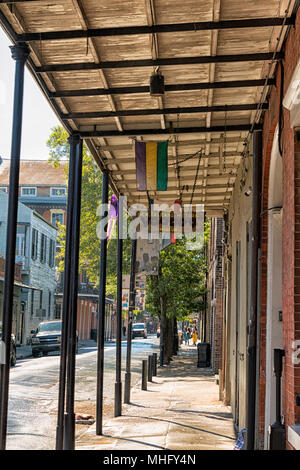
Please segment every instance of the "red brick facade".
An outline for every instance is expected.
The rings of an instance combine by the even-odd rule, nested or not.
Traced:
[[[282,286],[283,294],[282,298],[283,320],[283,347],[285,354],[282,392],[283,394],[282,403],[283,407],[282,412],[284,416],[286,425],[292,425],[300,422],[300,407],[295,406],[295,396],[300,393],[300,367],[292,364],[293,341],[300,338],[300,181],[300,143],[295,139],[294,131],[290,126],[290,112],[283,108],[282,152],[283,174],[283,231],[282,260]],[[264,426],[266,376],[265,372],[266,360],[266,318],[267,284],[268,223],[268,196],[270,161],[275,129],[279,121],[281,77],[280,65],[277,70],[276,85],[272,90],[269,102],[269,110],[265,113],[263,139],[263,174],[262,211],[261,266],[260,332],[260,363],[259,378],[260,382],[259,399],[259,440],[263,442]],[[284,96],[289,86],[295,68],[300,58],[300,12],[298,11],[296,27],[291,29],[285,45],[283,65],[284,71]]]
[[[269,99],[269,108],[264,115],[263,126],[263,148],[261,210],[260,272],[259,339],[259,368],[258,373],[259,387],[257,423],[257,448],[264,448],[266,425],[265,416],[267,361],[266,349],[267,329],[268,251],[268,224],[270,204],[269,197],[271,158],[274,141],[277,137],[276,128],[280,127],[280,112],[282,126],[278,148],[282,150],[282,339],[282,347],[285,351],[282,384],[282,413],[286,427],[300,424],[300,406],[297,406],[296,397],[300,395],[300,364],[293,364],[294,341],[300,341],[300,131],[291,127],[289,111],[283,107],[281,100],[286,94],[296,67],[300,60],[300,10],[298,10],[295,26],[291,28],[283,48],[284,58],[276,71],[276,85],[272,87]],[[223,369],[223,377],[228,374],[225,348],[221,359],[222,343],[226,345],[226,331],[222,329],[224,314],[224,291],[222,271],[222,247],[217,245],[221,238],[217,229],[218,219],[212,219],[212,225],[209,262],[210,266],[209,280],[210,296],[214,304],[211,308],[210,323],[211,342],[213,350],[213,370]],[[288,441],[286,447],[292,449]]]
[[[224,314],[223,310],[224,292],[223,267],[223,240],[224,222],[222,218],[217,218],[211,220],[211,234],[209,250],[210,265],[210,269],[208,277],[208,283],[210,291],[210,305],[208,319],[207,331],[209,331],[209,337],[208,339],[211,344],[212,350],[212,364],[213,370],[217,373],[222,367],[223,326],[223,320]]]

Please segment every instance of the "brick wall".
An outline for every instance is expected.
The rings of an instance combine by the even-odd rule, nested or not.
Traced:
[[[285,109],[283,113],[284,123],[282,135],[283,157],[283,219],[282,286],[283,296],[282,300],[283,318],[283,347],[286,353],[283,376],[283,395],[282,399],[283,409],[286,424],[291,425],[300,421],[300,410],[295,405],[295,395],[300,393],[300,367],[292,364],[292,344],[295,339],[300,339],[300,201],[300,144],[294,137],[294,132],[290,127],[289,112]],[[264,121],[263,170],[262,217],[262,239],[261,252],[262,256],[261,277],[260,324],[260,357],[259,426],[259,440],[263,442],[264,414],[265,401],[266,319],[267,283],[268,215],[266,211],[268,207],[269,172],[272,146],[275,130],[279,120],[281,75],[279,66],[276,76],[276,86],[272,88],[269,103],[269,109],[266,113]],[[291,28],[284,50],[284,96],[288,88],[295,68],[300,58],[300,11],[298,11],[295,28]]]
[[[222,367],[222,355],[223,319],[223,307],[224,291],[223,268],[223,248],[224,222],[222,218],[215,218],[211,220],[210,244],[209,249],[209,277],[208,284],[210,293],[209,296],[212,302],[209,311],[209,328],[210,334],[209,339],[212,349],[212,368],[217,373]]]

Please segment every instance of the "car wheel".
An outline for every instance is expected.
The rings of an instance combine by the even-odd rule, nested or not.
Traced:
[[[48,354],[48,352],[46,351],[44,351],[42,352],[43,356],[47,356]]]
[[[13,368],[16,364],[16,350],[14,347],[12,351],[10,364]]]
[[[32,356],[34,357],[38,357],[39,356],[39,352],[35,351],[32,351]]]

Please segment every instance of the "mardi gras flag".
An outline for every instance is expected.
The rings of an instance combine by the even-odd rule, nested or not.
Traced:
[[[135,141],[135,148],[136,170],[137,189],[141,191],[149,190],[160,191],[167,191],[168,171],[168,141],[158,142],[147,142]]]

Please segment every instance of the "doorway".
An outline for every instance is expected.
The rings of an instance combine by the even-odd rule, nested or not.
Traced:
[[[266,331],[266,381],[265,404],[265,450],[268,446],[268,431],[269,425],[274,423],[276,418],[276,383],[273,371],[273,356],[275,348],[282,348],[282,160],[278,150],[278,131],[276,131],[272,150],[269,180],[268,209],[268,248],[267,263],[268,267],[267,276],[267,308]]]
[[[239,362],[240,364],[239,357],[239,339],[240,317],[240,280],[241,258],[241,242],[237,240],[236,245],[236,311],[235,346],[235,368],[236,372],[235,377],[235,426],[238,431],[239,429]]]

